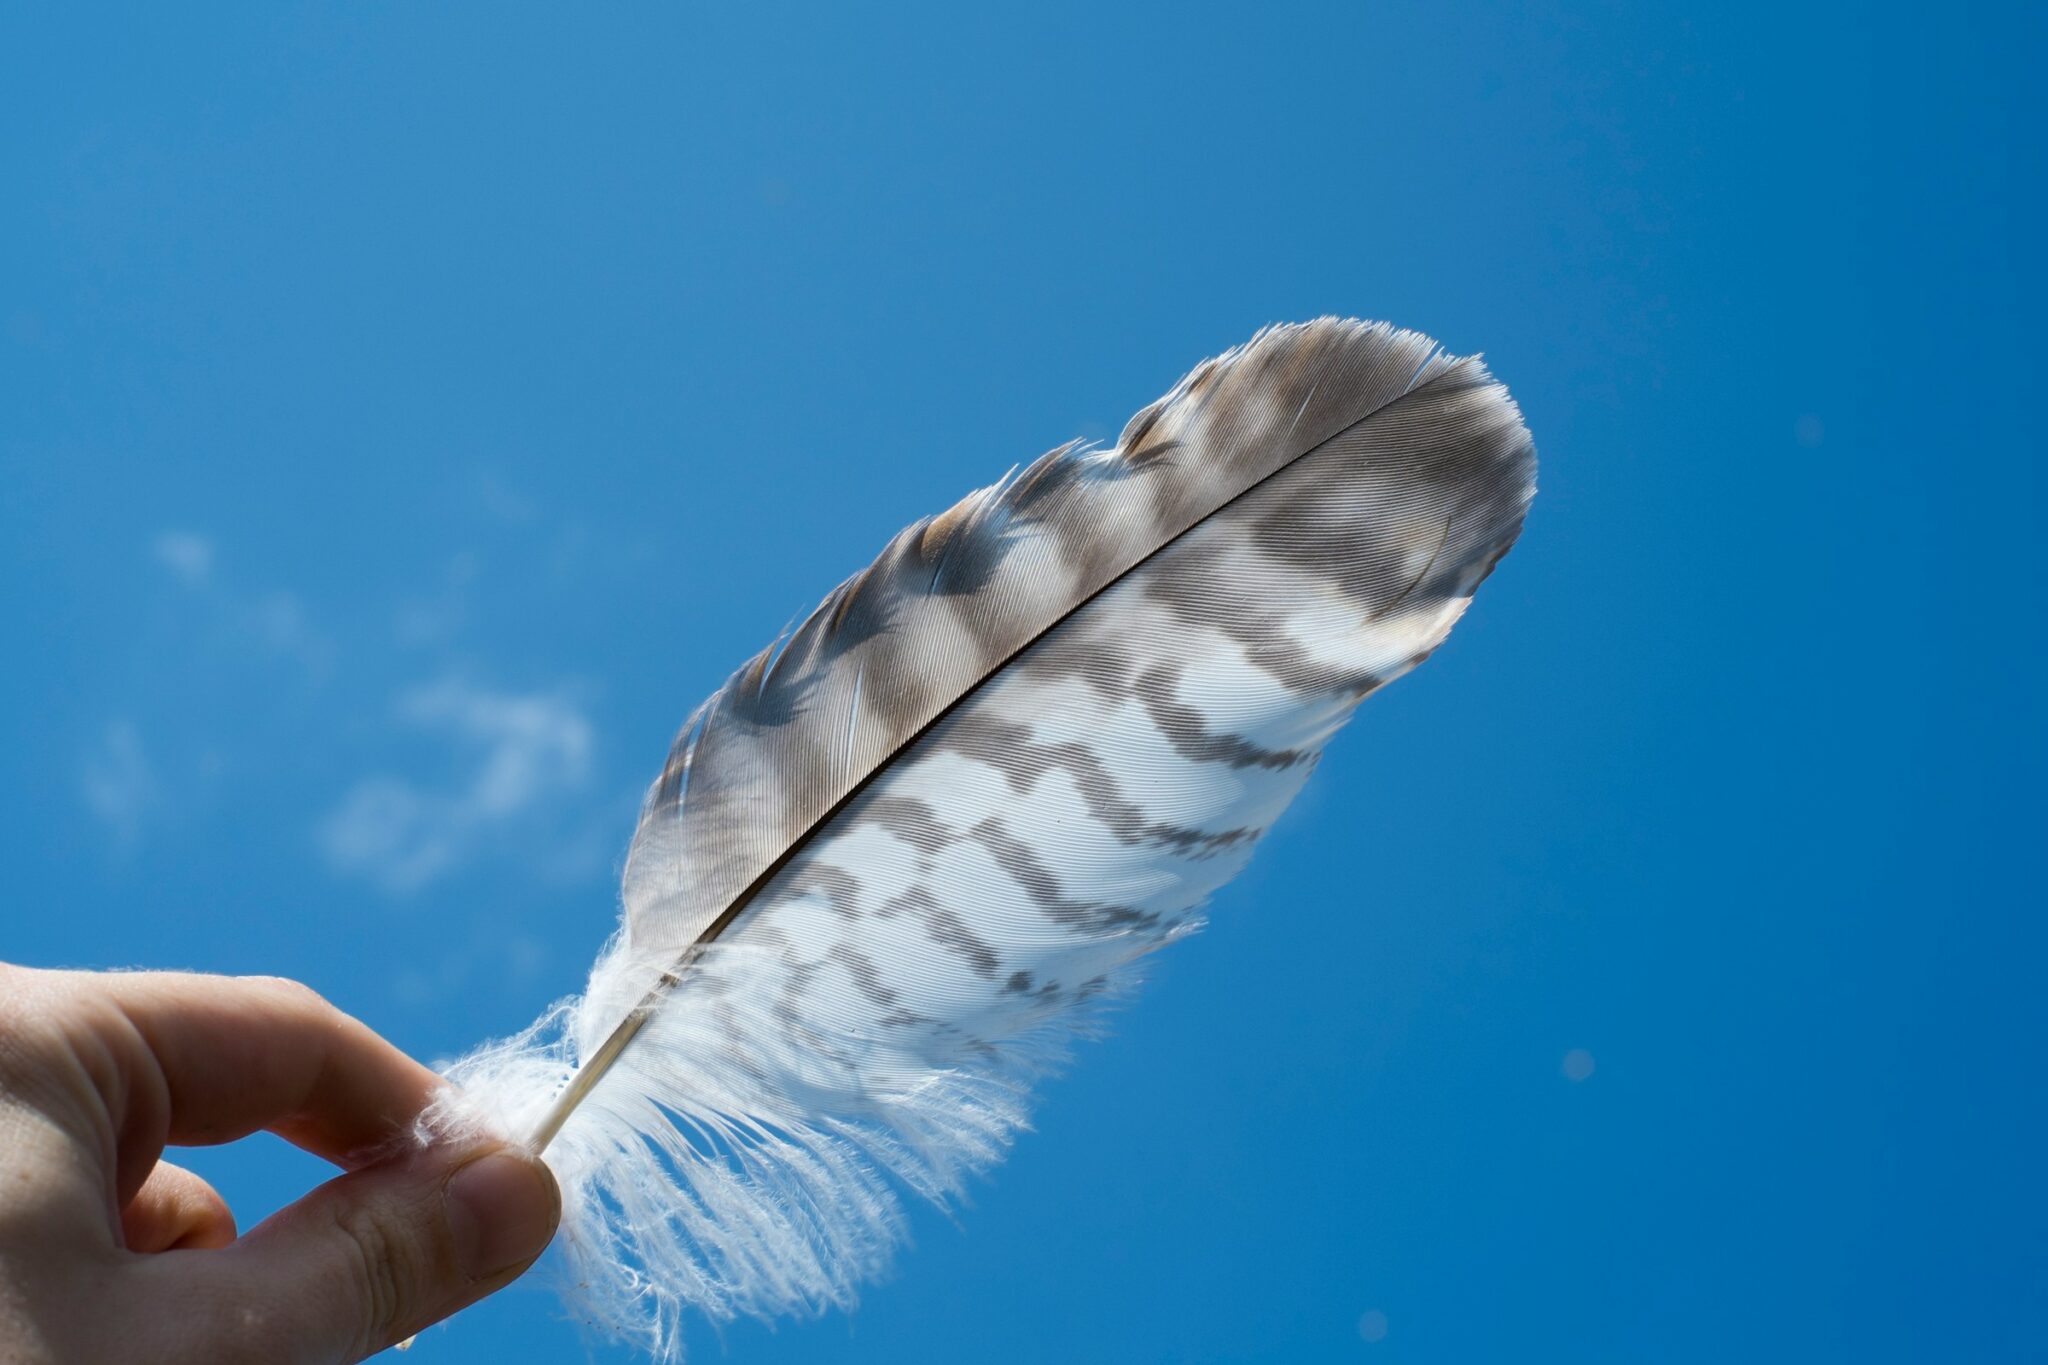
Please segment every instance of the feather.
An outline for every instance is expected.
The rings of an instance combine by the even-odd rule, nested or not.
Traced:
[[[1131,420],[1112,450],[1070,444],[910,528],[697,708],[648,794],[625,862],[622,921],[580,997],[456,1064],[435,1122],[531,1136],[562,1181],[569,1284],[590,1323],[673,1360],[686,1310],[716,1319],[848,1307],[901,1237],[903,1190],[944,1204],[1003,1154],[1026,1119],[1029,1088],[1133,981],[1142,957],[1197,928],[1205,900],[1236,873],[1361,700],[1432,652],[1517,535],[1533,489],[1534,453],[1516,405],[1476,358],[1450,358],[1426,337],[1386,326],[1328,319],[1273,329],[1197,369]]]

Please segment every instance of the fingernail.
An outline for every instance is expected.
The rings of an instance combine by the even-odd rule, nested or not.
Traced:
[[[551,1238],[557,1218],[557,1198],[553,1181],[538,1160],[502,1150],[476,1160],[458,1170],[446,1186],[447,1214],[458,1264],[471,1279],[484,1279],[535,1258]]]

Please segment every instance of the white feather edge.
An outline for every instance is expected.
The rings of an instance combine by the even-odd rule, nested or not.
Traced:
[[[552,1271],[564,1300],[587,1327],[667,1362],[683,1358],[683,1312],[693,1307],[715,1325],[738,1317],[853,1308],[860,1286],[883,1274],[908,1227],[892,1182],[941,1207],[952,1204],[970,1178],[1000,1162],[1028,1120],[1030,1089],[1066,1061],[1071,1043],[1098,1033],[1100,1016],[1142,984],[1144,962],[1124,963],[1090,1011],[1060,1015],[1003,1042],[993,1065],[937,1071],[890,1099],[887,1121],[834,1119],[790,1105],[762,1105],[758,1092],[728,1111],[681,1104],[677,1097],[704,1091],[704,1066],[669,1026],[681,1014],[658,1013],[549,1147],[545,1158],[562,1188],[563,1217]],[[646,981],[673,966],[671,951],[634,957],[616,934],[596,961],[586,994],[558,1001],[527,1030],[483,1045],[442,1069],[448,1084],[416,1126],[422,1143],[530,1134],[586,1057],[644,994]],[[713,944],[699,963],[744,978],[779,966],[772,951],[736,944]],[[1170,935],[1175,940],[1201,928],[1193,914]]]

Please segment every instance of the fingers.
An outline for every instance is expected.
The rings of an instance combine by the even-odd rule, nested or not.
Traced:
[[[141,1253],[191,1249],[216,1249],[234,1242],[236,1235],[235,1220],[224,1200],[206,1181],[188,1170],[167,1162],[159,1162],[120,1216],[124,1242],[129,1251]]]
[[[143,1263],[160,1300],[183,1304],[186,1317],[234,1326],[231,1338],[250,1360],[352,1362],[398,1342],[516,1278],[543,1251],[560,1215],[559,1193],[544,1164],[516,1147],[486,1144],[457,1150],[431,1149],[339,1177],[247,1233],[233,1245],[204,1257],[171,1257]]]
[[[416,1117],[439,1084],[433,1073],[301,984],[274,978],[228,978],[170,973],[139,973],[98,978],[150,1045],[170,1091],[170,1141],[184,1146],[226,1142],[265,1127],[326,1158],[340,1160],[386,1141]]]
[[[0,1095],[13,1094],[13,1127],[5,1129],[7,1165],[38,1174],[25,1184],[47,1204],[66,1191],[61,1218],[36,1229],[22,1274],[47,1270],[51,1284],[91,1287],[107,1311],[60,1316],[49,1339],[84,1343],[55,1359],[121,1359],[100,1347],[148,1340],[153,1361],[353,1363],[509,1283],[542,1252],[560,1216],[559,1191],[539,1160],[495,1141],[423,1148],[401,1141],[440,1085],[434,1075],[305,988],[279,981],[162,974],[49,973],[0,968]],[[234,1219],[216,1192],[195,1174],[157,1160],[165,1143],[221,1143],[264,1128],[353,1169],[236,1240]],[[36,1209],[18,1200],[16,1223],[35,1224]],[[0,1318],[8,1309],[8,1284],[0,1283]],[[201,1255],[145,1254],[203,1247]]]
[[[268,978],[228,978],[172,973],[66,974],[95,1038],[113,1056],[116,1094],[109,1097],[118,1139],[117,1193],[124,1202],[154,1164],[163,1144],[201,1145],[229,1141],[263,1128],[341,1165],[355,1165],[405,1131],[440,1084],[431,1072],[302,985]]]

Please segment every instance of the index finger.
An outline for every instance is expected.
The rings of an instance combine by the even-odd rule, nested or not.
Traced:
[[[119,1095],[109,1096],[120,1152],[119,1184],[124,1198],[140,1183],[164,1145],[212,1145],[266,1129],[345,1168],[361,1164],[406,1131],[442,1084],[435,1074],[303,985],[274,978],[232,978],[177,973],[64,974],[90,1025],[117,1065]]]

